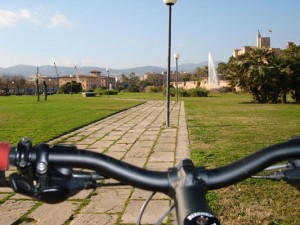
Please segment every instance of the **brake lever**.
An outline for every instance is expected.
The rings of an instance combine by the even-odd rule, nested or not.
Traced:
[[[281,171],[277,171],[279,172],[275,172],[269,175],[258,175],[252,176],[252,178],[259,179],[268,179],[272,180],[277,181],[283,180],[284,176],[283,172]]]
[[[14,190],[15,192],[32,197],[47,203],[57,203],[65,201],[67,198],[76,194],[81,190],[95,188],[101,185],[95,181],[100,179],[104,179],[106,178],[97,173],[81,171],[75,171],[71,168],[57,167],[49,166],[48,155],[51,150],[47,144],[41,144],[36,147],[31,149],[31,151],[35,151],[36,159],[34,163],[29,160],[30,158],[28,151],[31,147],[31,142],[27,140],[23,140],[18,143],[18,153],[16,159],[16,165],[20,174],[14,173],[10,175],[9,180],[10,185]],[[64,146],[64,148],[70,151],[77,151],[76,146]]]
[[[300,160],[292,160],[294,161],[290,161],[286,164],[281,165],[277,165],[270,167],[266,168],[266,170],[269,170],[280,169],[280,171],[275,172],[269,175],[256,176],[252,176],[252,178],[261,179],[269,179],[277,181],[283,180],[284,181],[296,188],[296,189],[300,191]]]

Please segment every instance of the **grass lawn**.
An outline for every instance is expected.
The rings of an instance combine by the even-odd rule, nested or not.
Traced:
[[[106,117],[110,115],[142,103],[141,101],[125,100],[114,100],[106,98],[95,97],[89,98],[85,98],[78,94],[71,97],[70,95],[56,95],[48,96],[48,101],[45,101],[42,95],[39,103],[36,96],[0,96],[0,140],[9,142],[15,145],[23,136],[28,136],[33,142],[35,144],[53,139],[53,138]]]
[[[208,167],[215,167],[225,165],[269,145],[288,140],[292,136],[300,136],[300,105],[290,104],[251,104],[251,95],[222,94],[218,94],[205,98],[188,98],[184,99],[193,161],[198,165],[204,165]],[[208,196],[211,202],[212,207],[224,224],[291,224],[299,224],[300,210],[298,202],[300,197],[299,191],[282,182],[277,182],[249,179],[236,185],[216,191],[210,192]]]

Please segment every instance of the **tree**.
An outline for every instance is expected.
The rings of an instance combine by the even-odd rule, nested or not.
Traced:
[[[69,94],[71,93],[71,82],[69,82],[65,83],[66,84],[60,86],[59,91],[60,93]],[[77,93],[82,91],[82,88],[81,83],[77,83],[76,81],[72,81],[72,91],[73,93]]]
[[[226,63],[222,62],[221,62],[218,64],[217,71],[219,75],[223,75],[224,78],[226,76],[226,72],[228,68],[228,65]]]
[[[255,102],[262,103],[270,102],[277,103],[281,88],[280,83],[280,76],[277,75],[280,74],[278,67],[278,59],[275,54],[275,53],[266,48],[257,48],[242,55],[235,58],[231,58],[228,64],[227,74],[226,79],[231,83],[229,84],[233,87],[237,86],[244,90],[249,91],[252,93]]]
[[[133,72],[129,75],[128,80],[128,86],[127,90],[130,92],[139,92],[139,89],[138,84],[140,80],[140,78]]]
[[[282,59],[281,70],[285,75],[286,76],[285,85],[285,89],[286,93],[289,89],[292,93],[292,96],[296,103],[300,103],[300,46],[293,44],[283,51],[282,50],[281,57]]]
[[[203,79],[208,77],[208,66],[203,66],[205,67],[197,67],[192,77],[193,80],[201,82]]]

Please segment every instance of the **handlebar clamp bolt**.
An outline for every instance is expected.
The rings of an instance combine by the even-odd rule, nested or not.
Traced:
[[[29,143],[30,141],[29,137],[23,137],[22,140],[23,143]]]
[[[42,162],[41,162],[37,165],[37,169],[36,167],[38,173],[41,174],[43,174],[47,172],[47,167],[46,163]]]

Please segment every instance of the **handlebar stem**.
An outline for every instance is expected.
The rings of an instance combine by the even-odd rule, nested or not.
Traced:
[[[170,168],[169,170],[170,192],[170,196],[175,200],[176,212],[178,221],[184,221],[182,225],[192,225],[196,224],[207,225],[220,225],[219,220],[214,216],[212,211],[209,207],[206,200],[207,187],[205,182],[197,177],[196,171],[194,165],[190,159],[186,159],[181,161],[177,168]]]

